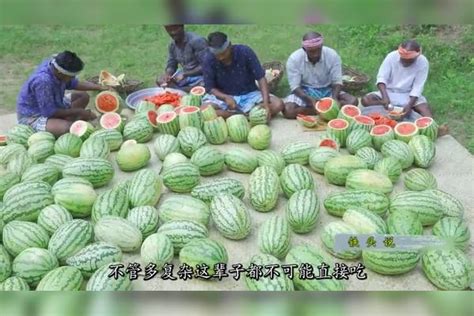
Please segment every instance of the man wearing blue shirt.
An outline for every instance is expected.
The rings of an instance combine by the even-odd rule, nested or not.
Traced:
[[[205,87],[208,94],[203,99],[203,104],[212,104],[216,109],[217,114],[225,118],[237,113],[247,114],[255,105],[260,105],[267,110],[268,120],[283,110],[283,103],[281,99],[269,94],[268,85],[265,76],[265,72],[256,55],[252,49],[245,45],[234,45],[228,40],[227,35],[221,32],[210,33],[208,39],[209,49],[212,54],[208,54],[203,64],[203,70]],[[256,81],[259,83],[257,88]]]

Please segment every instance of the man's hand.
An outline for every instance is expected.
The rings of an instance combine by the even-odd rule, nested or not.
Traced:
[[[228,95],[228,96],[225,97],[224,102],[228,105],[229,109],[234,110],[237,108],[237,105],[234,98],[233,97]]]
[[[305,97],[304,101],[307,107],[314,108],[317,101],[320,101],[317,99],[313,98],[309,96],[306,96],[306,99]]]
[[[185,80],[185,75],[184,73],[180,73],[176,75],[173,79],[174,81],[178,83],[179,82],[183,80],[184,78]]]
[[[165,74],[158,78],[157,77],[156,84],[159,86],[161,86],[165,84],[168,84],[171,79],[171,75],[170,75],[167,73],[165,73]]]
[[[407,117],[411,114],[412,110],[412,106],[408,104],[409,105],[405,105],[403,108],[403,117]]]
[[[386,98],[382,98],[381,103],[384,107],[386,109],[388,109],[388,106],[391,102],[389,98],[387,96]]]
[[[267,123],[269,122],[271,118],[271,114],[270,107],[268,103],[263,103],[262,106],[266,111],[267,117]]]
[[[77,114],[78,119],[82,120],[89,121],[96,119],[98,117],[90,110],[81,109],[81,110],[78,115]]]

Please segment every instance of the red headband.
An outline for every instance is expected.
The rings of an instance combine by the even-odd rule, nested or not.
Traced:
[[[401,58],[404,59],[413,59],[417,57],[421,54],[421,47],[419,52],[415,51],[411,51],[404,48],[400,45],[398,49],[398,52]]]

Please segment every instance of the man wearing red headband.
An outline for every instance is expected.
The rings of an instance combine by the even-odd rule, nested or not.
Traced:
[[[294,119],[298,114],[311,115],[316,114],[315,103],[320,99],[326,97],[331,97],[338,101],[341,105],[349,104],[358,105],[357,98],[349,94],[342,91],[342,72],[341,59],[335,50],[323,45],[323,36],[315,32],[310,32],[304,35],[302,43],[302,47],[291,54],[287,62],[287,69],[288,80],[292,94],[285,98],[284,116],[289,119]]]
[[[425,83],[428,75],[429,67],[428,61],[423,54],[420,46],[415,40],[407,40],[400,45],[397,50],[393,51],[387,55],[379,69],[377,77],[377,86],[379,91],[369,93],[362,98],[362,103],[364,106],[383,105],[387,108],[389,104],[396,106],[400,106],[404,108],[405,117],[409,117],[413,109],[423,116],[432,117],[432,113],[426,99],[422,94]]]

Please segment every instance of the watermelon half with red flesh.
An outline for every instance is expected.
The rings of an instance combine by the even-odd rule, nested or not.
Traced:
[[[418,127],[420,135],[424,135],[428,137],[433,141],[437,140],[438,132],[438,125],[433,118],[429,117],[421,117],[415,121],[415,125]]]
[[[370,132],[373,126],[375,126],[375,122],[371,117],[363,115],[358,115],[353,118],[354,119],[353,124],[353,128],[358,128],[360,127]]]
[[[121,130],[121,127],[123,127],[123,120],[121,116],[117,113],[113,112],[109,112],[102,115],[99,122],[101,127],[105,129],[116,129]]]
[[[195,86],[197,87],[193,87],[190,91],[191,96],[192,95],[199,96],[203,96],[206,92],[205,88],[201,86]]]
[[[158,116],[156,112],[152,110],[151,110],[147,112],[147,117],[148,121],[152,126],[156,128],[157,126],[157,116]]]
[[[407,143],[412,139],[412,137],[419,134],[419,130],[415,123],[411,122],[401,122],[396,125],[394,130],[395,132],[395,138],[399,140],[401,140]]]
[[[3,146],[7,144],[7,135],[1,134],[0,135],[0,146]]]
[[[335,139],[329,138],[324,138],[322,139],[321,139],[318,146],[321,147],[328,147],[332,148],[336,150],[339,150],[339,145]]]
[[[96,96],[95,101],[95,105],[97,110],[101,113],[115,112],[119,110],[120,106],[121,100],[120,96],[116,93],[111,91],[103,91]]]
[[[336,101],[334,99],[327,97],[328,98],[323,98],[316,102],[315,107],[316,110],[319,114],[321,118],[327,121],[337,118],[339,112],[339,108]]]
[[[306,115],[298,114],[296,118],[298,122],[299,122],[304,126],[309,128],[314,127],[319,123],[315,117]]]
[[[344,105],[341,109],[338,116],[339,118],[343,118],[349,121],[352,121],[354,117],[362,114],[360,109],[356,106],[352,105]]]
[[[394,139],[394,132],[392,128],[388,125],[382,125],[377,125],[372,128],[370,133],[372,137],[372,141],[373,147],[377,150],[381,151],[380,150],[383,144],[388,141]]]
[[[180,129],[179,124],[178,115],[176,112],[170,111],[171,112],[166,112],[162,113],[156,117],[156,123],[159,131],[164,134],[170,134],[175,136],[179,133]]]
[[[349,133],[349,128],[350,126],[349,122],[344,119],[338,118],[339,119],[334,119],[328,122],[326,133],[329,139],[330,138],[335,139],[341,147],[345,147],[346,140]]]
[[[69,132],[79,137],[83,140],[87,139],[94,131],[94,127],[91,123],[81,120],[76,120],[70,127],[70,128]]]

